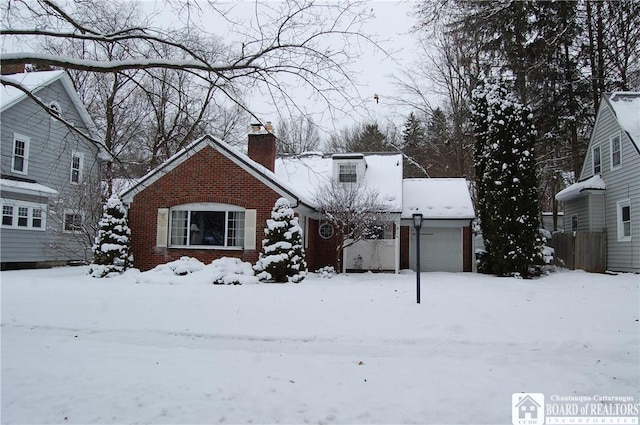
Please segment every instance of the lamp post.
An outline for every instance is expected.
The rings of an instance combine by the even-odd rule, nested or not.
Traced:
[[[420,293],[420,274],[421,270],[420,261],[420,230],[422,226],[423,215],[419,213],[415,213],[413,216],[413,223],[416,230],[416,277],[417,299],[417,303],[419,304],[421,300]]]

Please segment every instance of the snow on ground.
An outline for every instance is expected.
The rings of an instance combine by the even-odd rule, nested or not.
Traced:
[[[423,273],[421,305],[415,302],[415,273],[338,275],[330,279],[311,276],[299,284],[216,285],[161,279],[159,283],[134,272],[110,279],[92,279],[84,267],[1,272],[2,314],[2,423],[377,423],[447,423],[502,424],[511,422],[512,392],[538,392],[547,395],[619,395],[639,398],[639,276],[626,274],[616,276],[563,271],[533,281],[473,274]]]

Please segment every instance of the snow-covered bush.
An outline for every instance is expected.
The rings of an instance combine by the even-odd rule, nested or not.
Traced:
[[[136,281],[140,283],[188,284],[210,284],[225,285],[258,284],[258,278],[254,276],[253,266],[247,262],[243,262],[236,258],[228,258],[224,257],[213,261],[209,264],[205,264],[197,259],[192,257],[184,256],[177,260],[172,261],[168,263],[159,265],[149,271],[143,272],[136,276]]]
[[[335,268],[332,266],[325,266],[315,271],[315,272],[319,277],[324,278],[329,278],[329,279],[335,276],[336,274]]]
[[[254,276],[254,271],[252,266],[250,263],[241,261],[240,259],[223,257],[223,258],[215,260],[211,263],[210,267],[212,270],[212,283],[219,285],[230,285],[251,284],[258,283],[258,278]]]
[[[113,272],[120,273],[131,267],[133,260],[130,243],[130,231],[127,220],[127,211],[120,198],[116,195],[112,195],[107,201],[103,208],[103,214],[101,219],[98,224],[98,231],[93,248],[93,261],[89,269],[89,274],[94,277],[101,278],[106,276]]]
[[[259,280],[268,280],[276,282],[285,282],[289,281],[297,283],[303,280],[307,271],[307,267],[302,238],[302,230],[287,199],[280,197],[276,202],[271,214],[271,219],[266,220],[265,237],[262,242],[262,251],[254,268],[257,272]]]
[[[205,264],[198,260],[198,259],[186,256],[184,256],[179,259],[170,262],[165,264],[160,264],[150,271],[153,272],[164,272],[169,271],[178,276],[184,276],[188,274],[202,270],[205,266]]]

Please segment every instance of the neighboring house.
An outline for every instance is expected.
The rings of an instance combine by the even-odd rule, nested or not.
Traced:
[[[254,125],[254,132],[249,134],[248,155],[211,136],[203,137],[175,155],[120,195],[128,206],[135,266],[144,270],[185,255],[195,257],[206,263],[224,256],[235,257],[253,263],[257,260],[264,234],[263,230],[276,200],[281,197],[287,198],[300,219],[309,269],[314,270],[327,265],[335,265],[335,250],[337,239],[333,228],[316,209],[315,191],[320,185],[333,179],[349,184],[361,182],[363,187],[374,189],[389,206],[389,223],[382,229],[378,238],[359,242],[343,251],[343,267],[348,270],[380,270],[397,271],[410,266],[409,258],[414,249],[409,241],[412,209],[405,206],[405,199],[416,201],[414,207],[421,208],[429,224],[422,229],[457,229],[449,234],[451,240],[458,238],[454,248],[449,241],[433,240],[425,233],[424,244],[433,245],[432,252],[449,252],[445,263],[422,262],[422,271],[439,270],[472,271],[470,221],[475,217],[465,179],[432,180],[407,194],[402,178],[402,157],[399,153],[345,154],[331,154],[312,153],[276,159],[275,136],[261,127]],[[456,181],[456,203],[451,204],[443,199],[423,199],[434,195],[428,191],[429,186]],[[432,217],[428,213],[435,204],[439,214]],[[466,209],[463,215],[456,206],[463,204]],[[446,189],[435,190],[441,197]]]
[[[82,231],[88,203],[96,196],[99,179],[100,164],[98,148],[84,139],[48,113],[25,93],[17,88],[1,85],[0,90],[1,158],[1,173],[0,186],[2,210],[2,231],[0,256],[3,268],[59,264],[85,260],[90,253],[86,249],[90,244],[89,235]],[[95,127],[66,74],[62,71],[43,71],[2,75],[2,80],[20,84],[63,119],[82,131],[95,135]]]
[[[640,92],[617,92],[603,95],[600,104],[590,142],[578,182],[568,187],[556,195],[557,200],[564,202],[564,231],[579,232],[607,232],[607,250],[606,266],[609,271],[640,272]]]

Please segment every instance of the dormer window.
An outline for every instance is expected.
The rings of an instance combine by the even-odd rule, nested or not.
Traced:
[[[332,155],[333,163],[333,178],[340,183],[358,183],[363,180],[366,167],[366,163],[363,154],[357,153],[346,153],[342,154],[336,154]]]
[[[357,182],[357,165],[354,163],[348,163],[344,164],[339,164],[339,182],[344,183],[353,183]]]

